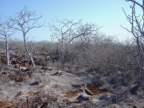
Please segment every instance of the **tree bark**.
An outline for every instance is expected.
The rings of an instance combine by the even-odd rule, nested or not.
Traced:
[[[6,46],[6,58],[7,64],[9,67],[10,64],[10,62],[9,57],[10,59],[9,54],[9,45],[7,36],[5,36]]]
[[[26,37],[27,36],[23,35],[24,43],[24,45],[26,53],[30,59],[34,68],[36,67],[35,64],[34,59],[33,61],[33,57],[29,50],[27,44]]]

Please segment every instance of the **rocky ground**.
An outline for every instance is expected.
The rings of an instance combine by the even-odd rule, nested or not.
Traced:
[[[43,66],[39,66],[34,69],[23,69],[9,68],[5,65],[1,65],[0,74],[0,108],[144,108],[144,88],[141,83],[141,85],[137,85],[133,82],[128,82],[128,80],[123,78],[129,78],[120,73],[116,74],[117,75],[112,75],[108,72],[102,75],[98,73],[94,72],[86,72],[89,70],[81,70],[73,72],[68,72],[59,70],[55,67]],[[84,92],[83,87],[84,84],[87,84],[87,89],[91,91],[92,94],[88,94]],[[138,89],[135,92],[134,88]]]

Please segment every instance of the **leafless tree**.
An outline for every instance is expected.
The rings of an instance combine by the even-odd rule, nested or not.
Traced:
[[[2,21],[0,23],[0,40],[1,38],[4,42],[5,40],[5,46],[6,56],[6,60],[8,67],[10,65],[10,61],[9,50],[9,37],[13,35],[12,34],[15,32],[12,30],[12,23],[11,25],[10,21],[4,21],[6,22]]]
[[[77,39],[81,37],[85,37],[85,38],[96,33],[100,27],[98,27],[94,24],[89,23],[83,24],[81,20],[80,20],[76,22],[72,21],[74,20],[62,19],[63,20],[58,19],[57,22],[57,24],[53,24],[50,26],[50,30],[51,30],[53,39],[57,39],[58,42],[60,42],[60,46],[61,52],[60,58],[62,63],[64,62],[64,60],[66,52],[66,47],[70,44],[72,43]]]
[[[144,71],[144,0],[141,0],[141,2],[139,2],[135,0],[126,0],[127,2],[131,2],[131,7],[130,5],[131,13],[129,14],[127,14],[123,8],[123,11],[126,17],[128,22],[130,23],[131,27],[132,28],[128,29],[124,27],[126,30],[132,34],[135,40],[135,42],[137,46],[137,55],[136,59],[139,67],[140,69],[140,70]]]
[[[17,12],[17,16],[12,18],[10,18],[10,22],[11,20],[14,24],[14,27],[13,28],[18,31],[22,33],[23,38],[24,42],[24,45],[26,53],[30,59],[34,68],[35,68],[35,64],[33,58],[32,53],[28,47],[27,40],[27,35],[29,32],[31,30],[35,28],[43,27],[41,26],[43,25],[39,25],[38,22],[38,20],[42,17],[40,16],[36,16],[36,12],[34,12],[28,11],[26,7],[18,13]]]

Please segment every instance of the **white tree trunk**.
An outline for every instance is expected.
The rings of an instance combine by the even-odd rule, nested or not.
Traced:
[[[33,57],[29,50],[28,51],[27,41],[26,43],[26,38],[27,37],[23,36],[24,41],[24,45],[26,53],[30,59],[34,68],[36,67],[34,62]]]

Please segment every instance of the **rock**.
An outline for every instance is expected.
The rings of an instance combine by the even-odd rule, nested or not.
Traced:
[[[109,94],[102,94],[99,96],[99,100],[106,101],[109,103],[117,103],[117,99],[116,96]]]
[[[72,84],[70,85],[74,88],[79,88],[83,85],[79,84]]]
[[[20,70],[25,71],[29,70],[28,69],[27,67],[21,66],[20,65]]]
[[[59,70],[60,71],[56,72],[53,74],[51,75],[62,75],[62,72]]]
[[[20,92],[17,93],[15,97],[17,97],[15,98],[19,97],[24,94],[21,90]]]
[[[137,107],[136,107],[134,104],[133,108],[139,108]]]
[[[75,103],[82,103],[84,101],[88,101],[89,99],[89,97],[88,96],[83,94],[84,95],[79,95],[76,99]]]
[[[100,100],[110,100],[110,96],[107,94],[101,94],[99,97]]]
[[[139,84],[134,85],[130,90],[130,92],[132,95],[136,94],[137,91],[139,87]]]
[[[36,81],[34,82],[29,85],[34,86],[38,85],[40,84],[38,83],[42,81]]]
[[[121,107],[117,104],[112,104],[112,106],[111,104],[109,108],[119,108]]]

